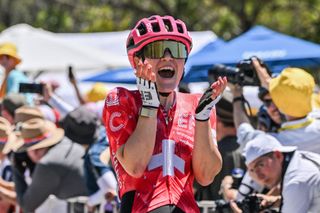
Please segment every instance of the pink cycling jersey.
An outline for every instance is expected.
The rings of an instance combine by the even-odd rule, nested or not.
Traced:
[[[115,154],[120,146],[124,144],[135,129],[138,119],[141,106],[141,99],[139,91],[132,91],[122,88],[116,88],[109,93],[107,97],[104,109],[103,116],[110,145],[111,157],[118,181],[120,197],[130,191],[136,191],[132,208],[132,212],[147,212],[165,205],[175,205],[185,212],[200,212],[193,195],[193,183],[194,177],[191,163],[194,140],[195,124],[194,113],[201,95],[176,93],[175,103],[166,114],[160,105],[157,116],[157,129],[155,146],[152,157],[142,177],[138,178],[134,178],[127,173],[117,159]],[[213,111],[210,121],[214,134],[215,130],[215,111]]]

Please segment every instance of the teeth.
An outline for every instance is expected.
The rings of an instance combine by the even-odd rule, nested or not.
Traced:
[[[160,72],[162,70],[169,70],[173,71],[174,69],[171,67],[168,66],[160,68]]]

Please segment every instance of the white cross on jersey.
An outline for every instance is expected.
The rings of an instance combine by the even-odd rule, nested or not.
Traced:
[[[174,176],[174,168],[178,169],[180,172],[184,174],[185,161],[181,158],[178,156],[174,154],[175,146],[175,141],[173,140],[168,140],[166,139],[162,141],[162,153],[157,154],[152,156],[150,163],[149,161],[148,169],[149,171],[159,167],[162,166],[163,172],[163,177],[168,176],[166,175],[173,176]]]

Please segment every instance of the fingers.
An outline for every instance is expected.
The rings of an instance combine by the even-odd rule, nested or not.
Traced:
[[[140,78],[154,82],[155,82],[156,78],[156,76],[152,68],[152,66],[146,59],[143,63],[142,60],[139,60],[139,63],[138,63],[136,68],[135,75]]]
[[[214,99],[218,96],[222,94],[225,89],[227,85],[228,84],[227,79],[226,77],[219,77],[216,82],[214,82],[211,86],[212,90],[212,94],[211,98]]]
[[[230,206],[233,212],[236,213],[242,213],[242,211],[237,205],[234,201],[230,201]]]

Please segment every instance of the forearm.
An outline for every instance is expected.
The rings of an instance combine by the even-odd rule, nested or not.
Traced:
[[[50,98],[48,102],[51,106],[55,107],[60,113],[61,114],[61,118],[64,118],[70,111],[74,110],[74,107],[63,100],[59,97],[57,95],[53,94]]]
[[[13,182],[9,182],[4,180],[0,177],[0,187],[6,188],[6,189],[10,190],[14,190],[14,183]]]
[[[140,177],[145,170],[151,158],[154,148],[156,138],[157,118],[155,117],[144,117],[140,116],[137,124],[136,128],[125,144],[120,147],[116,153],[117,157],[121,164],[128,173],[134,177]]]
[[[81,106],[82,105],[86,103],[86,102],[81,93],[80,92],[79,88],[78,87],[77,82],[75,82],[72,84],[75,90],[78,100]]]
[[[0,188],[0,195],[1,199],[6,201],[12,204],[12,205],[16,205],[16,192],[15,192],[13,188],[13,190],[9,190],[5,188],[1,187]]]
[[[209,121],[196,121],[195,129],[194,146],[192,154],[192,165],[194,174],[197,181],[202,185],[207,185],[211,183],[216,175],[220,172],[222,165],[222,159],[219,151],[218,150],[217,146],[213,141],[212,134],[210,126]]]
[[[250,121],[246,114],[243,103],[242,101],[237,101],[233,103],[233,109],[234,123],[236,128],[240,128],[238,127],[243,123],[250,123]]]

